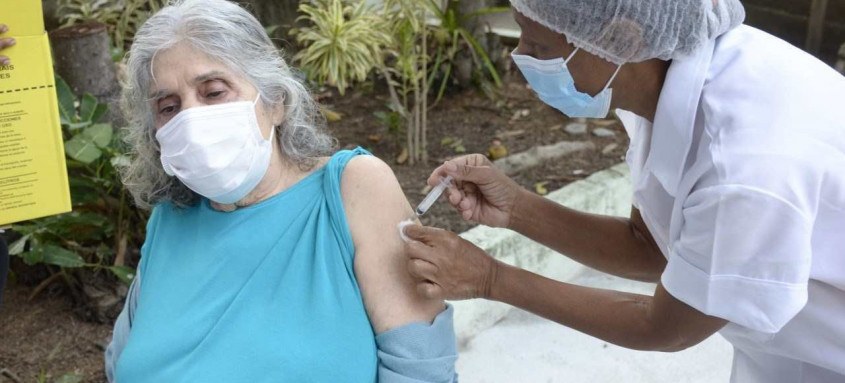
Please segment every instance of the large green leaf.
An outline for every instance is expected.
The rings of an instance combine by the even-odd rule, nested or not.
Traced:
[[[65,149],[67,156],[77,161],[88,164],[98,159],[102,154],[102,152],[93,141],[86,137],[82,134],[78,134],[65,143]]]
[[[113,135],[113,127],[109,124],[95,124],[87,127],[81,134],[78,134],[65,143],[66,152],[69,157],[83,163],[88,164],[96,160],[102,156],[102,152],[100,148],[108,147],[111,142]]]
[[[84,136],[101,148],[107,148],[111,142],[113,135],[113,127],[109,124],[103,123],[101,124],[95,124],[88,127],[83,131],[82,135]]]
[[[122,282],[126,284],[130,284],[135,277],[136,273],[134,269],[124,266],[112,266],[108,268],[114,275],[118,277]]]
[[[55,79],[60,115],[62,124],[68,125],[74,122],[76,116],[74,104],[76,100],[72,91],[66,82],[60,77],[56,75]]]
[[[484,66],[487,70],[493,81],[496,87],[501,87],[502,83],[495,67],[484,49],[474,37],[467,30],[460,30],[461,35],[470,45],[474,52],[480,56]]]
[[[49,264],[67,268],[73,268],[85,266],[85,260],[77,254],[61,247],[54,245],[49,244],[40,246],[29,253],[39,253],[40,263]]]
[[[93,121],[93,117],[98,105],[98,102],[96,98],[90,94],[86,93],[82,97],[80,101],[79,112],[79,117],[80,121]]]
[[[26,243],[32,235],[28,234],[23,236],[11,244],[8,249],[9,254],[17,256],[23,253]]]
[[[39,264],[43,262],[44,255],[43,251],[40,251],[37,247],[30,251],[22,253],[20,256],[26,264],[31,266],[34,265]]]
[[[98,103],[96,108],[91,118],[91,123],[95,123],[100,120],[105,113],[107,112],[108,108],[108,104],[102,103]]]
[[[47,218],[48,222],[49,231],[59,238],[66,238],[78,242],[103,241],[113,232],[113,225],[108,218],[99,214],[92,212],[81,212],[75,211],[70,213],[60,215]]]

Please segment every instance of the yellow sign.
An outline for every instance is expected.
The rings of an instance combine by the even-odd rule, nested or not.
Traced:
[[[71,204],[50,48],[47,34],[44,30],[41,0],[6,1],[0,0],[0,7],[14,9],[10,12],[3,12],[1,23],[8,25],[9,31],[4,37],[14,37],[17,44],[3,50],[2,54],[10,58],[11,65],[0,65],[0,226],[12,223],[70,211]]]

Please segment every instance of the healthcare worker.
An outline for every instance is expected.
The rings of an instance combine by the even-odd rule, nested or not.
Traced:
[[[632,141],[626,158],[631,169],[634,205],[629,219],[600,216],[572,210],[522,189],[479,154],[453,159],[436,169],[428,182],[433,185],[449,174],[455,180],[447,199],[469,221],[512,229],[588,266],[617,276],[658,283],[653,297],[585,287],[555,281],[496,261],[476,246],[447,231],[414,225],[406,227],[408,266],[423,296],[453,299],[485,298],[510,304],[617,345],[640,350],[677,351],[695,345],[718,331],[734,345],[732,382],[845,382],[845,78],[826,65],[782,40],[743,24],[744,12],[739,0],[511,0],[522,34],[512,58],[541,100],[571,117],[604,117],[615,107]]]

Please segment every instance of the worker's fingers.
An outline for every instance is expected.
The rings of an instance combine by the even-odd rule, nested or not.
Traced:
[[[8,57],[0,55],[0,65],[9,65],[10,63],[10,61]]]
[[[464,210],[468,210],[474,207],[477,202],[478,202],[478,198],[477,195],[473,194],[467,194],[466,197],[461,200],[458,206],[459,209],[463,211]]]
[[[466,221],[472,221],[474,211],[471,209],[460,210],[462,219]]]
[[[463,194],[462,190],[452,185],[447,189],[447,197],[450,204],[454,206],[457,206],[463,198]]]
[[[445,162],[444,164],[435,169],[427,180],[427,184],[433,187],[439,185],[442,179],[448,176],[446,171]]]
[[[445,178],[448,174],[447,170],[452,168],[452,166],[457,165],[480,166],[492,166],[492,164],[487,157],[481,154],[475,153],[473,154],[465,155],[451,159],[445,162],[433,171],[430,176],[427,183],[432,186],[436,186],[442,178]]]
[[[8,26],[4,24],[0,24],[0,34],[8,32]]]
[[[497,174],[495,169],[490,166],[476,166],[459,164],[452,162],[447,162],[445,165],[446,174],[453,177],[452,178],[456,181],[463,184],[470,183],[483,185],[495,182]]]
[[[430,262],[417,258],[415,259],[411,259],[408,263],[408,270],[410,274],[414,279],[422,281],[431,280],[435,279],[438,271],[438,267]]]
[[[403,231],[406,236],[412,240],[420,242],[424,244],[429,244],[437,237],[439,233],[442,229],[424,226],[416,224],[406,225],[408,226],[403,227]]]

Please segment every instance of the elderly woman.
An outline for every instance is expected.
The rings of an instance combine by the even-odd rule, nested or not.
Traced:
[[[632,173],[634,206],[629,219],[591,215],[569,209],[521,189],[479,154],[456,159],[435,170],[430,184],[449,174],[457,181],[448,198],[464,218],[489,225],[513,229],[586,265],[619,276],[658,283],[652,297],[560,283],[496,261],[475,246],[448,232],[414,225],[407,228],[410,269],[426,296],[462,299],[480,297],[512,304],[614,344],[641,350],[676,351],[693,346],[718,331],[734,345],[733,382],[845,382],[845,121],[842,110],[845,99],[845,78],[817,59],[770,35],[741,24],[745,13],[738,0],[511,0],[522,34],[513,59],[541,100],[572,117],[605,117],[615,107],[632,141],[626,158]]]
[[[134,152],[124,180],[140,207],[153,207],[138,271],[105,356],[108,380],[121,382],[384,382],[455,381],[456,350],[450,310],[440,299],[419,298],[404,263],[397,224],[413,214],[389,166],[361,150],[341,151],[328,158],[333,142],[321,129],[314,102],[282,58],[257,20],[238,5],[224,0],[184,0],[163,8],[140,27],[128,56],[128,80],[124,100],[132,124],[128,136]]]

